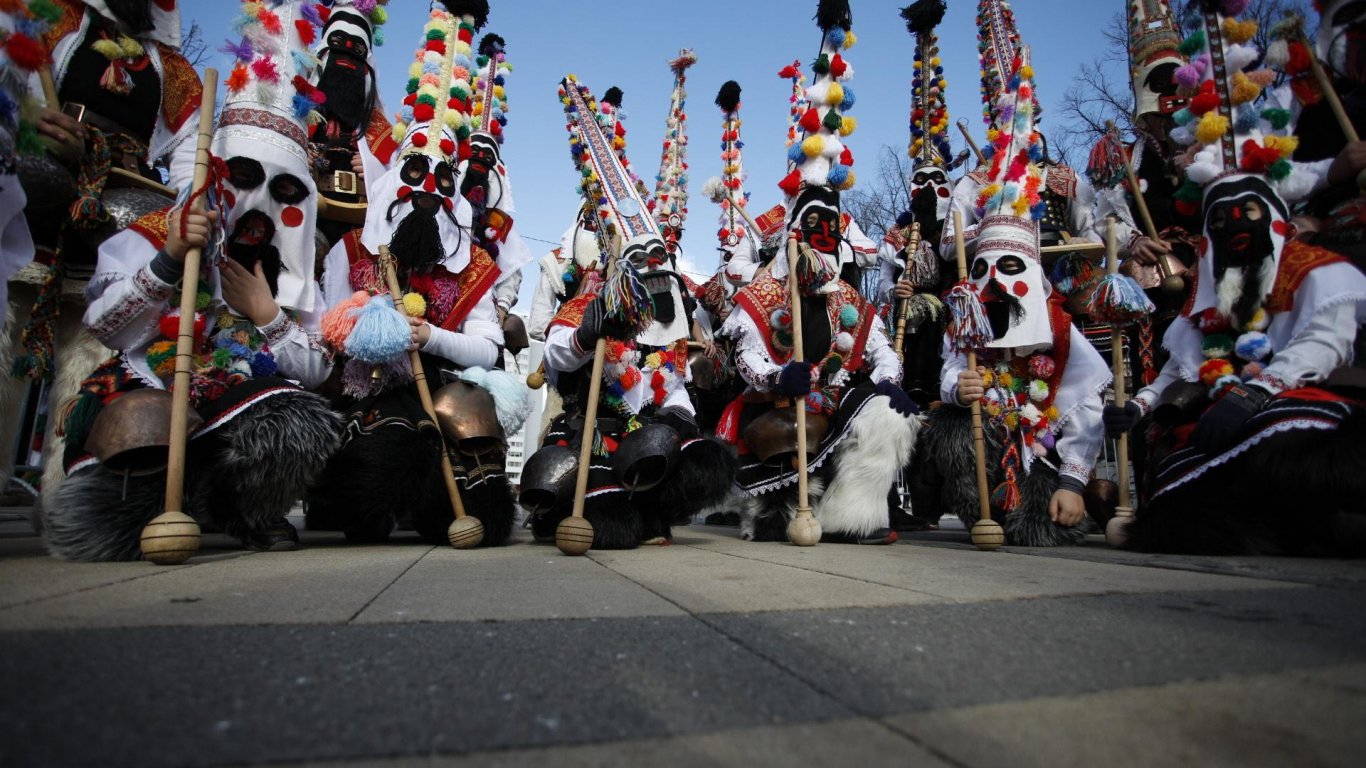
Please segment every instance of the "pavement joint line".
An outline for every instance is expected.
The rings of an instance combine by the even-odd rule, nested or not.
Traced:
[[[352,625],[358,617],[362,614],[395,584],[420,563],[435,551],[437,547],[429,544],[427,551],[417,558],[374,595],[350,617],[345,621],[343,625]]]
[[[1212,563],[1183,563],[1166,560],[1161,553],[1134,553],[1141,555],[1146,554],[1157,557],[1153,562],[1140,563],[1112,561],[1082,557],[1066,557],[1047,551],[1032,549],[1025,551],[1013,551],[1006,554],[1097,563],[1126,567],[1142,568],[1193,573],[1265,581],[1277,581],[1308,586],[1333,587],[1347,587],[1361,583],[1353,580],[1326,581],[1302,575],[1292,574],[1264,575],[1251,572],[1229,570]]]
[[[898,727],[890,721],[892,717],[875,717],[868,719],[891,733],[905,740],[910,742],[934,757],[947,764],[959,768],[972,768],[972,764],[964,762],[952,756],[943,750],[907,730]],[[953,710],[929,710],[936,713],[952,711]]]
[[[210,561],[188,562],[173,566],[155,566],[146,573],[138,574],[105,583],[85,586],[64,593],[43,596],[0,607],[0,612],[6,611],[81,594],[87,592],[125,584],[163,574],[168,574],[191,568],[229,560],[233,560],[259,553],[251,552],[242,552],[238,553],[226,553],[227,556]]]

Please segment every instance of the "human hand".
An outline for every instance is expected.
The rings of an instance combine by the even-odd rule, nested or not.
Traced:
[[[787,397],[804,397],[811,392],[811,373],[815,366],[811,363],[794,361],[788,363],[780,370],[775,389],[778,394]]]
[[[1052,521],[1065,527],[1072,527],[1080,523],[1086,514],[1084,498],[1074,491],[1059,489],[1053,495],[1049,504],[1049,514]]]
[[[409,316],[407,318],[411,331],[409,351],[419,350],[427,343],[431,336],[432,330],[430,324],[423,318]]]
[[[986,369],[980,366],[975,370],[964,370],[959,373],[958,377],[957,398],[962,404],[969,405],[981,399],[985,393],[984,374]]]
[[[915,290],[912,284],[908,280],[902,279],[895,284],[892,290],[892,294],[895,299],[902,300],[912,298],[915,294]]]
[[[1327,178],[1331,185],[1345,184],[1356,178],[1361,171],[1366,168],[1366,141],[1357,141],[1348,143],[1339,153],[1330,166]]]
[[[1153,239],[1146,236],[1141,236],[1134,241],[1129,254],[1140,264],[1146,266],[1156,266],[1161,258],[1172,253],[1172,246],[1163,239]]]
[[[1111,404],[1106,404],[1103,410],[1102,419],[1107,436],[1114,438],[1132,431],[1142,417],[1142,409],[1135,401],[1128,401],[1122,406]]]
[[[49,152],[66,166],[78,166],[85,154],[86,130],[82,124],[67,114],[50,107],[44,107],[39,112],[37,126],[37,130]]]
[[[279,307],[275,300],[259,259],[254,265],[254,271],[249,271],[238,262],[232,259],[226,259],[220,270],[220,279],[222,298],[234,311],[244,316],[258,327],[263,327],[275,319],[279,312]]]
[[[203,248],[208,244],[213,226],[219,217],[216,211],[205,212],[197,209],[192,209],[184,219],[182,228],[182,209],[176,208],[167,212],[167,239],[163,249],[165,253],[177,262],[183,262],[188,251],[193,248]]]
[[[355,173],[359,180],[363,180],[364,174],[364,163],[362,158],[360,152],[353,152],[351,156],[351,168],[353,173]]]

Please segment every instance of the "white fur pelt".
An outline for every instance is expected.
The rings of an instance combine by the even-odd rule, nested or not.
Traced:
[[[547,382],[546,399],[541,424],[541,432],[538,438],[537,446],[543,445],[546,437],[555,419],[563,413],[563,399],[556,388]]]
[[[8,375],[14,357],[13,352],[23,328],[16,320],[16,303],[13,299],[6,304],[3,325],[0,329],[0,492],[6,487],[14,471],[14,451],[21,419],[20,409],[29,383]]]
[[[64,302],[57,323],[55,346],[55,375],[48,388],[48,414],[43,444],[42,494],[55,493],[66,475],[64,466],[65,438],[58,433],[67,404],[79,394],[81,384],[101,364],[115,354],[87,331],[82,324],[82,307]]]
[[[920,426],[919,416],[905,417],[890,407],[888,397],[878,396],[871,399],[850,426],[850,433],[834,456],[835,472],[823,494],[813,505],[813,512],[825,532],[862,536],[888,526],[887,494],[899,470],[910,461]]]
[[[740,513],[740,539],[747,541],[786,541],[786,525],[795,516],[798,504],[796,484],[765,494],[747,495]],[[824,493],[825,480],[816,474],[808,479],[808,495],[813,504]]]

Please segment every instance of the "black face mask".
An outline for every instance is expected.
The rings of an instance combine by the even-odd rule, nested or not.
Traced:
[[[993,339],[1000,339],[1014,326],[1019,324],[1024,319],[1024,310],[1022,302],[999,282],[993,279],[987,283],[982,296],[983,306],[993,334]]]
[[[1264,264],[1274,256],[1275,245],[1271,233],[1272,218],[1265,203],[1253,197],[1244,195],[1229,201],[1222,201],[1209,207],[1208,215],[1208,230],[1212,251],[1212,265],[1216,284],[1222,282],[1229,269],[1242,269],[1242,285],[1239,298],[1233,307],[1236,319],[1241,326],[1250,321],[1261,303],[1260,288],[1261,271]]]
[[[251,211],[239,217],[233,232],[226,245],[227,256],[249,271],[254,272],[256,263],[260,263],[273,296],[278,294],[278,279],[283,266],[279,250],[271,243],[275,233],[274,222],[261,211]]]
[[[401,221],[395,231],[390,244],[390,250],[394,255],[399,266],[406,270],[430,268],[444,260],[446,256],[443,246],[439,224],[436,218],[436,212],[440,207],[439,203],[435,208],[428,208],[418,205]]]
[[[839,218],[838,214],[827,209],[816,209],[816,220],[810,221],[812,211],[805,214],[801,225],[802,239],[815,250],[827,254],[837,254],[841,236],[839,230]]]
[[[134,34],[148,32],[154,28],[151,13],[151,0],[106,0],[106,4],[110,12],[126,27]]]
[[[360,128],[366,123],[373,100],[367,84],[368,68],[364,60],[358,60],[345,51],[330,50],[328,61],[319,80],[318,87],[327,97],[323,107],[324,115],[338,122],[343,130],[350,133]]]

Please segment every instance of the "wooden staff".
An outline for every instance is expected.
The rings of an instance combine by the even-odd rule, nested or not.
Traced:
[[[1328,104],[1344,136],[1349,143],[1359,142],[1359,136],[1338,95],[1327,73],[1319,60],[1315,50],[1306,37],[1301,21],[1297,33],[1300,41],[1307,49],[1312,74],[1325,100]],[[1366,169],[1357,175],[1358,188],[1366,189]]]
[[[984,431],[981,398],[970,405],[975,458],[976,478],[979,508],[979,519],[970,530],[971,541],[979,550],[988,551],[999,549],[1004,543],[1005,538],[1003,528],[992,519],[988,490]],[[954,211],[956,261],[960,281],[966,281],[968,276],[966,255],[961,212]],[[967,369],[977,370],[976,349],[967,349],[966,354]]]
[[[526,383],[529,388],[537,390],[541,389],[545,384],[545,367],[544,360],[543,360],[534,371],[526,377]]]
[[[903,298],[898,303],[898,318],[894,338],[894,350],[899,358],[904,359],[903,353],[905,330],[910,307],[910,298]],[[912,225],[908,244],[905,251],[905,271],[902,279],[909,277],[912,261],[921,244],[920,223],[915,221]]]
[[[51,70],[45,67],[40,69],[38,73],[41,87],[47,107],[56,110],[60,110],[61,106],[55,81]]]
[[[484,533],[482,522],[477,518],[467,515],[454,475],[444,436],[437,426],[440,443],[442,475],[455,518],[448,529],[448,539],[452,547],[459,549],[475,548],[482,541]],[[439,425],[419,351],[415,349],[409,351],[410,362],[422,407],[431,421]],[[402,312],[402,300],[403,294],[397,273],[395,258],[386,246],[380,246],[380,260],[389,292],[397,310]]]
[[[1140,186],[1131,158],[1123,157],[1124,170],[1143,226],[1147,237],[1155,242],[1161,240]],[[1162,276],[1161,290],[1172,295],[1181,293],[1185,287],[1185,279],[1173,274],[1165,256],[1159,256],[1157,260],[1158,268]],[[1107,121],[1107,131],[1113,133],[1116,129],[1113,121]]]
[[[144,558],[158,565],[174,565],[182,563],[198,550],[200,543],[200,530],[197,522],[183,511],[184,482],[188,437],[189,394],[191,386],[194,350],[194,325],[202,249],[196,246],[188,250],[184,258],[177,337],[164,512],[147,523],[141,534],[140,548]],[[196,157],[192,188],[197,196],[193,205],[195,210],[202,210],[204,188],[207,182],[214,125],[215,100],[218,74],[214,68],[204,72],[204,88],[199,117]],[[44,78],[44,92],[48,91],[53,79],[48,72]],[[56,104],[55,87],[47,96],[50,106]],[[168,226],[178,226],[178,222],[168,221]]]
[[[1117,471],[1119,502],[1114,515],[1107,523],[1105,533],[1107,542],[1116,547],[1122,546],[1127,539],[1127,525],[1133,515],[1129,486],[1129,450],[1128,433],[1119,435],[1117,442]],[[1123,352],[1123,339],[1120,327],[1117,323],[1112,329],[1111,351],[1114,395],[1114,404],[1122,409],[1126,402],[1125,375],[1125,362]],[[1119,261],[1116,237],[1116,225],[1114,217],[1107,217],[1106,237],[1107,255],[1107,271],[1112,277],[1118,274]]]
[[[812,513],[809,500],[807,457],[807,416],[805,398],[793,398],[796,417],[797,447],[795,466],[798,477],[798,506],[795,515],[787,527],[787,535],[790,542],[798,546],[808,547],[816,545],[820,540],[822,532],[820,523]],[[787,245],[788,279],[792,328],[792,362],[803,362],[803,347],[802,306],[797,277],[799,250],[795,234],[789,236]]]
[[[984,155],[974,140],[971,136],[965,119],[959,119],[956,124],[971,149],[976,157],[979,165],[985,165],[987,161]]]
[[[592,546],[594,534],[593,526],[584,516],[587,490],[594,440],[597,431],[596,420],[602,386],[602,377],[605,361],[607,339],[600,334],[595,345],[587,402],[585,406],[575,490],[571,516],[561,521],[556,530],[556,546],[562,553],[572,556],[580,556],[586,554]],[[619,235],[614,232],[611,241],[612,258],[608,259],[604,276],[604,288],[616,271],[616,259],[620,257],[622,245]]]

